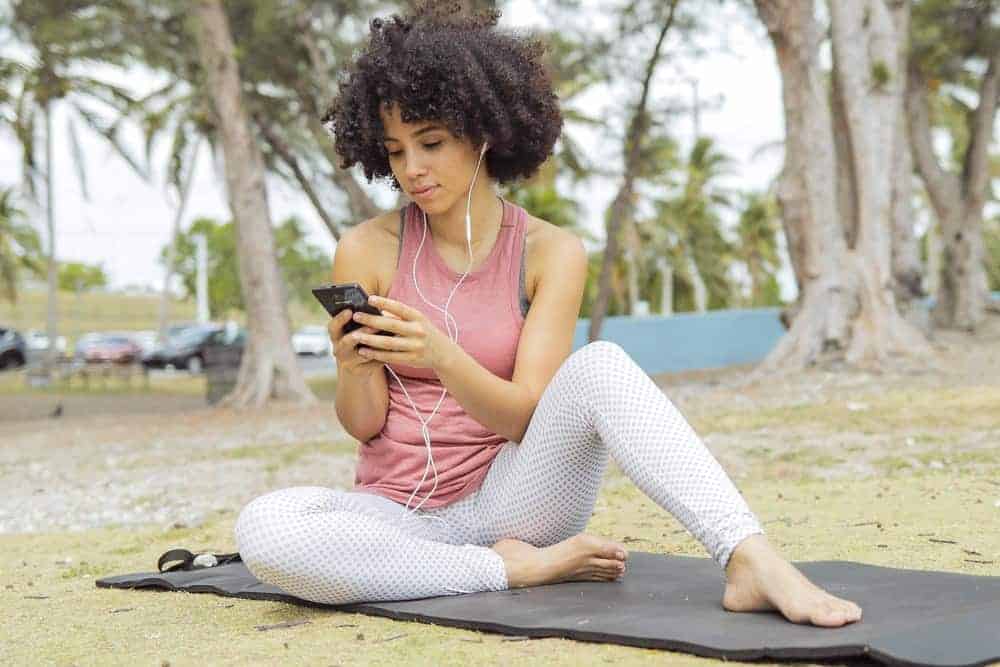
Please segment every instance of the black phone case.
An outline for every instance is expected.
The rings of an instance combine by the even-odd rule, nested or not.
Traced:
[[[381,317],[381,311],[368,303],[368,295],[359,283],[345,283],[316,287],[311,290],[315,297],[329,314],[334,317],[345,308],[350,308],[355,312],[362,312]],[[345,335],[364,325],[352,319],[343,326]],[[376,334],[395,336],[393,332],[380,331]]]

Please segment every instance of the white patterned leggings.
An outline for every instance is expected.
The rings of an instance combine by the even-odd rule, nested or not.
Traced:
[[[240,556],[252,574],[296,597],[327,604],[396,600],[505,589],[508,585],[503,558],[489,547],[504,538],[515,538],[542,548],[582,532],[591,516],[609,454],[643,492],[674,516],[699,540],[722,569],[739,542],[763,529],[737,489],[679,411],[618,344],[597,340],[577,350],[562,364],[542,394],[521,444],[507,442],[494,460],[480,489],[453,504],[408,515],[401,504],[370,493],[348,492],[315,486],[285,488],[255,498],[242,509],[234,528]]]

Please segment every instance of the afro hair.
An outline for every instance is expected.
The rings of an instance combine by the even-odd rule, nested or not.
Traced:
[[[401,189],[390,169],[380,111],[384,105],[398,104],[403,122],[431,121],[443,123],[456,137],[467,137],[475,147],[487,140],[490,147],[485,159],[490,175],[502,184],[531,176],[551,153],[564,122],[543,57],[545,48],[540,40],[502,31],[496,27],[500,12],[494,9],[472,16],[460,15],[459,3],[419,2],[410,15],[371,19],[369,41],[339,82],[338,93],[322,121],[333,134],[342,169],[360,163],[367,179],[390,178],[394,189]]]

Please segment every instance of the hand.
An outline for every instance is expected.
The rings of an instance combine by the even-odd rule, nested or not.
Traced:
[[[339,371],[343,371],[354,375],[367,376],[381,369],[381,362],[366,359],[358,354],[359,334],[372,333],[376,331],[368,327],[361,327],[345,335],[343,328],[350,321],[352,313],[351,309],[344,309],[328,322],[328,329]]]
[[[352,319],[364,325],[365,332],[358,335],[359,342],[365,346],[358,353],[364,358],[386,363],[397,363],[415,367],[436,369],[445,359],[453,342],[420,311],[400,302],[383,297],[370,296],[369,303],[382,311],[383,315],[375,316],[360,312],[355,312]],[[371,329],[392,332],[394,336],[377,335],[369,333]]]

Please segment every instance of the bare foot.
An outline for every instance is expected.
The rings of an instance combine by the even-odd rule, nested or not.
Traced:
[[[730,611],[753,611],[778,610],[791,622],[829,627],[838,627],[860,620],[863,612],[857,604],[831,595],[810,582],[800,571],[774,551],[764,536],[759,534],[748,537],[736,547],[726,567],[727,584],[723,598],[723,607]]]
[[[514,588],[554,583],[564,581],[613,581],[624,573],[627,551],[620,543],[587,534],[579,534],[554,545],[543,548],[538,548],[519,540],[505,538],[491,547],[504,558],[509,587]]]

